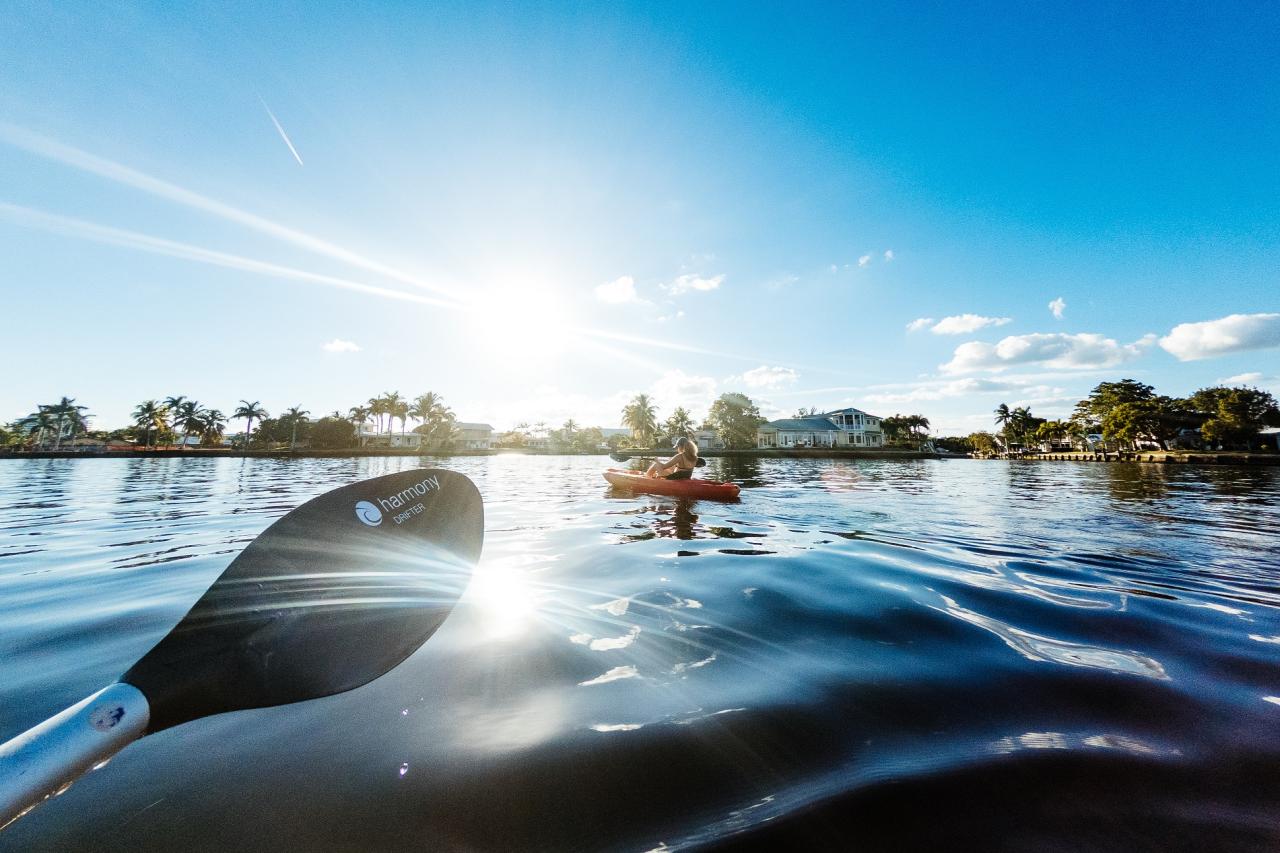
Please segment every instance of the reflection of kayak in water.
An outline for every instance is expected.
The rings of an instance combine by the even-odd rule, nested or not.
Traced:
[[[701,479],[672,480],[647,477],[640,473],[613,469],[603,472],[604,478],[614,486],[637,492],[682,497],[729,500],[737,498],[740,490],[738,485]]]

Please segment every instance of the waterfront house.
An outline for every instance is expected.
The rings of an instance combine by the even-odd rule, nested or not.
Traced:
[[[810,417],[782,419],[768,422],[757,429],[757,447],[762,448],[819,447],[862,448],[873,448],[884,447],[882,418],[854,408],[845,408]]]
[[[725,448],[724,442],[716,431],[701,429],[695,431],[692,436],[693,439],[700,449],[720,450]]]
[[[457,422],[456,427],[458,431],[457,446],[466,449],[491,449],[495,447],[495,442],[493,436],[493,427],[486,423]]]
[[[423,438],[422,434],[411,432],[399,433],[390,431],[378,432],[370,430],[362,424],[357,434],[360,447],[419,448]]]

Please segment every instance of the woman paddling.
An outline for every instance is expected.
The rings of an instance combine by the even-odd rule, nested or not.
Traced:
[[[674,480],[689,479],[692,475],[694,468],[698,466],[698,448],[695,442],[687,437],[681,437],[673,446],[678,452],[665,462],[655,461],[651,464],[646,472],[646,476],[654,478],[662,478]]]

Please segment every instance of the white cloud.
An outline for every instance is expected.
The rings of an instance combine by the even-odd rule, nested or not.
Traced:
[[[1212,321],[1180,324],[1159,341],[1161,347],[1182,361],[1198,360],[1230,353],[1268,348],[1280,346],[1280,313],[1261,313],[1257,314],[1235,314]]]
[[[795,382],[799,379],[799,374],[794,369],[783,367],[761,365],[761,366],[747,371],[738,377],[730,377],[730,382],[740,381],[753,390],[775,390]]]
[[[950,316],[937,322],[931,329],[932,334],[945,335],[967,334],[989,326],[1002,326],[1012,322],[1012,318],[1006,317],[987,317],[970,313],[960,315]]]
[[[891,249],[884,251],[883,256],[885,262],[892,262],[895,257],[894,253]]]
[[[613,281],[598,285],[594,289],[595,295],[600,301],[611,304],[633,303],[639,301],[636,293],[634,280],[633,276],[625,275]]]
[[[354,342],[336,338],[322,345],[322,349],[328,352],[334,353],[353,352],[361,351],[361,347]]]
[[[1248,372],[1216,380],[1217,384],[1226,386],[1241,385],[1255,385],[1264,380],[1264,374],[1260,372]]]
[[[943,372],[954,374],[985,370],[996,371],[1013,366],[1035,364],[1057,369],[1072,369],[1114,367],[1140,357],[1154,341],[1155,335],[1149,335],[1131,344],[1120,344],[1116,340],[1092,333],[1069,334],[1061,333],[1034,333],[1025,335],[1006,337],[995,345],[974,341],[962,344],[956,349],[952,360],[940,367]]]
[[[866,254],[858,258],[858,267],[864,267],[868,266],[871,262],[872,258],[872,254]]]
[[[1064,312],[1066,307],[1066,302],[1062,297],[1058,297],[1048,303],[1048,308],[1056,319],[1063,319]]]
[[[914,320],[907,324],[906,328],[908,332],[915,332],[927,328],[937,322],[933,317],[922,317]]]
[[[724,274],[706,277],[691,273],[679,275],[670,285],[665,285],[664,289],[673,296],[677,296],[689,291],[709,291],[718,289],[726,278]]]
[[[705,411],[715,399],[717,394],[717,381],[711,377],[687,374],[679,368],[668,370],[651,385],[650,394],[661,413],[667,414],[677,406],[683,406],[687,409]]]

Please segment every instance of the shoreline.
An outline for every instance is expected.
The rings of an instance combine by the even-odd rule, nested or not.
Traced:
[[[706,450],[699,454],[706,458],[752,459],[848,459],[897,461],[974,459],[980,461],[995,459],[1018,462],[1089,462],[1216,466],[1280,466],[1280,454],[1233,452],[1192,452],[1146,451],[1053,453],[1011,458],[995,457],[981,458],[959,453],[949,454],[907,450],[852,450],[817,448],[750,448],[737,450]],[[354,448],[334,450],[242,450],[226,448],[198,449],[166,449],[148,450],[91,450],[0,451],[0,460],[47,459],[230,458],[302,459],[309,458],[415,457],[434,458],[513,456],[597,456],[617,464],[606,451],[581,452],[535,449],[459,449],[447,451],[427,451],[405,448]],[[651,458],[667,453],[666,448],[631,453],[633,458]]]
[[[599,456],[610,460],[609,451],[583,452],[533,449],[465,449],[433,451],[409,448],[354,448],[331,450],[244,450],[225,448],[164,449],[147,450],[72,450],[0,451],[0,459],[108,458],[117,459],[161,458],[333,458],[386,457],[484,457],[514,455],[519,456]],[[858,450],[749,448],[740,450],[706,450],[699,454],[706,458],[778,458],[881,459],[908,460],[948,458],[968,458],[959,454],[943,454],[906,450]],[[634,458],[651,458],[669,453],[670,449],[662,448],[632,452]]]

